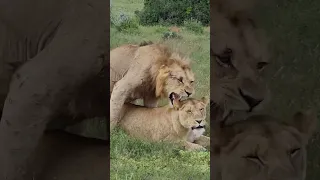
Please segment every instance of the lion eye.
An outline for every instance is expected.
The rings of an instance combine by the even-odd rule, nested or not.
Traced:
[[[179,80],[179,82],[183,83],[183,78],[181,77],[177,79]]]
[[[200,111],[203,111],[204,109],[205,108],[201,108]]]
[[[256,66],[258,70],[261,70],[270,63],[267,62],[258,62]]]
[[[187,110],[187,113],[191,113],[192,111],[191,110]]]
[[[191,84],[195,82],[194,81],[190,81]]]
[[[215,56],[218,63],[223,66],[230,67],[232,66],[232,61],[231,63],[233,53],[231,49],[230,48],[226,48],[220,55],[218,54],[214,54],[214,56]]]
[[[246,159],[254,162],[259,164],[264,165],[264,164],[260,158],[256,155],[250,155],[243,157],[246,158]]]
[[[291,150],[290,151],[290,155],[293,156],[297,154],[300,150],[300,148],[296,148]]]

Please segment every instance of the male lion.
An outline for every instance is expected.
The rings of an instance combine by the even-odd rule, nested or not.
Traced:
[[[247,8],[241,8],[237,9],[236,7],[226,10],[227,6],[221,6],[221,3],[235,3],[238,1],[230,0],[226,1],[216,0],[217,6],[212,5],[211,22],[213,24],[211,27],[211,55],[212,59],[211,66],[211,100],[213,104],[212,111],[212,118],[217,121],[222,121],[226,119],[231,123],[235,120],[241,120],[263,108],[270,98],[270,92],[263,79],[264,70],[268,62],[266,43],[264,37],[257,28],[253,20],[244,13],[240,13]],[[231,9],[237,11],[237,13],[230,13]]]
[[[178,95],[174,93],[170,96],[170,101],[173,107],[168,105],[166,106],[154,108],[148,108],[128,103],[129,104],[124,104],[121,120],[119,124],[121,128],[125,130],[126,133],[133,137],[155,142],[160,141],[169,141],[177,143],[183,146],[188,150],[203,150],[210,145],[210,138],[203,135],[205,129],[206,107],[209,101],[205,96],[200,101],[193,98],[189,98],[181,101]]]
[[[111,95],[110,102],[110,130],[112,130],[119,120],[120,112],[122,107],[125,102],[130,102],[140,98],[144,100],[144,106],[149,107],[157,107],[157,101],[160,97],[164,97],[168,98],[171,93],[176,93],[181,97],[188,97],[194,94],[194,75],[192,71],[187,58],[181,57],[178,53],[169,51],[169,48],[161,44],[146,43],[142,45],[123,45],[110,51],[110,91]]]
[[[0,0],[0,101],[2,113],[0,125],[0,180],[24,180],[25,166],[49,122],[62,128],[69,124],[93,117],[109,117],[108,109],[108,88],[106,84],[109,74],[108,70],[107,51],[109,29],[108,22],[108,0],[45,0]]]
[[[290,121],[282,122],[275,118],[265,115],[255,115],[243,121],[236,122],[231,125],[221,126],[216,126],[212,131],[213,143],[211,155],[212,159],[212,173],[211,178],[217,180],[304,180],[305,178],[307,165],[306,164],[307,155],[306,151],[306,147],[308,140],[314,132],[317,125],[317,119],[316,114],[310,111],[304,112],[297,112]]]

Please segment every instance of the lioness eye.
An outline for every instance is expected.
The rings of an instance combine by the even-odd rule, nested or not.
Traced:
[[[183,78],[181,76],[178,80],[180,80],[178,81],[182,83],[183,82]]]
[[[195,81],[190,81],[190,83],[193,83]]]
[[[205,108],[201,108],[200,111],[203,111],[204,109]]]
[[[187,110],[188,114],[189,113],[193,112],[191,110]]]
[[[261,70],[262,69],[270,63],[267,62],[258,62],[256,66],[258,70]]]

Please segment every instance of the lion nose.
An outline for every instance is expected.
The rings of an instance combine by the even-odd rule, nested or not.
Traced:
[[[250,109],[252,109],[263,101],[263,99],[256,99],[250,96],[244,94],[240,88],[239,91],[240,94],[246,102],[250,107]]]
[[[192,93],[185,90],[185,91],[188,96],[189,97]]]
[[[202,121],[203,120],[196,120],[196,121],[199,125]]]

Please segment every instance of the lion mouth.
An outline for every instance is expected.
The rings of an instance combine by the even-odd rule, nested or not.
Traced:
[[[197,126],[191,127],[192,130],[196,129],[200,129],[205,128],[205,125],[201,125]]]
[[[171,92],[173,93],[170,93],[169,97],[171,105],[175,104],[174,103],[174,100],[178,99],[180,102],[181,98],[182,97],[177,94],[178,93]]]

